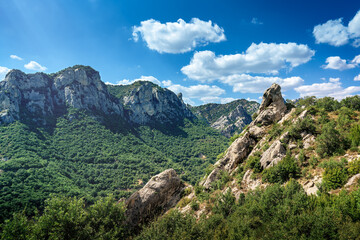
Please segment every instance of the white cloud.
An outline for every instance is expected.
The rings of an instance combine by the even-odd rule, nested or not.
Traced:
[[[315,51],[310,49],[307,45],[292,43],[284,43],[280,44],[270,43],[263,43],[257,44],[253,43],[246,51],[245,53],[229,55],[224,55],[216,56],[214,52],[210,51],[204,51],[196,52],[192,58],[190,64],[182,68],[181,71],[191,79],[198,80],[203,82],[210,81],[235,74],[248,73],[268,73],[277,74],[280,69],[287,68],[292,68],[308,62],[315,53]]]
[[[360,37],[360,11],[358,11],[356,15],[354,17],[349,23],[348,26],[348,30],[352,38],[355,38]]]
[[[219,96],[225,93],[225,90],[215,85],[209,86],[211,85],[195,85],[187,87],[178,84],[174,84],[170,86],[167,88],[176,93],[182,93],[184,97],[192,98],[196,98],[199,99],[205,97],[214,97]]]
[[[261,25],[264,23],[262,22],[257,18],[253,17],[255,18],[252,18],[251,23],[255,25]]]
[[[141,22],[140,26],[134,26],[132,35],[135,42],[141,37],[146,42],[149,49],[157,51],[160,53],[182,53],[190,51],[199,46],[204,46],[211,42],[218,42],[226,40],[223,29],[216,24],[214,24],[210,21],[203,21],[197,18],[193,18],[188,24],[184,20],[180,19],[176,22],[170,22],[162,23],[153,19],[146,20]]]
[[[336,99],[342,99],[348,96],[351,96],[357,93],[360,93],[360,86],[352,86],[345,88],[342,87],[342,82],[341,84],[340,79],[336,78],[337,79],[333,79],[328,82],[324,83],[315,83],[311,85],[304,85],[294,89],[299,93],[300,93],[300,97],[310,96],[323,97],[327,96],[332,97]]]
[[[135,83],[133,82],[142,81],[149,81],[154,83],[158,85],[161,85],[161,82],[156,78],[152,76],[141,76],[140,78],[131,80],[127,79],[124,79],[119,81],[115,84],[108,82],[107,82],[104,84],[111,85],[129,85]]]
[[[347,44],[351,39],[353,47],[360,47],[360,10],[349,23],[346,27],[342,22],[342,18],[334,20],[329,20],[323,24],[316,25],[313,30],[313,34],[316,40],[316,43],[326,43],[333,46],[341,46]]]
[[[204,103],[226,103],[234,100],[236,99],[230,98],[223,98],[219,96],[225,94],[225,90],[215,85],[201,85],[183,86],[178,84],[174,84],[169,80],[162,82],[164,86],[165,86],[170,90],[176,93],[177,94],[181,92],[182,93],[184,102],[189,103],[187,104],[194,105],[194,100],[199,100],[203,102]]]
[[[326,61],[327,65],[325,65],[321,66],[325,69],[333,69],[343,71],[343,70],[352,69],[360,65],[360,55],[356,55],[353,60],[349,61],[349,60],[342,59],[338,56],[332,56],[327,58]]]
[[[360,81],[360,74],[354,77],[354,81]]]
[[[43,71],[47,70],[47,68],[43,66],[42,66],[38,63],[34,61],[30,61],[29,63],[24,65],[25,68],[30,70],[39,71]]]
[[[233,92],[250,93],[262,93],[269,87],[274,83],[278,83],[281,87],[283,92],[293,88],[301,85],[304,81],[301,77],[294,77],[286,78],[274,77],[252,76],[247,74],[243,74],[239,75],[235,74],[230,76],[224,77],[220,80],[223,82],[233,87]]]
[[[326,69],[333,69],[342,71],[344,70],[351,69],[356,67],[356,64],[352,63],[347,63],[347,61],[343,59],[342,59],[338,56],[330,56],[332,57],[328,57],[326,60],[327,65],[324,65],[323,68]]]
[[[4,67],[0,66],[0,81],[4,79],[6,75],[11,69]]]
[[[24,59],[16,55],[10,55],[10,58],[17,60],[21,60],[20,61]]]
[[[340,18],[341,19],[327,21],[326,23],[315,26],[313,30],[313,34],[316,40],[316,43],[327,43],[334,46],[339,46],[347,44],[349,40],[349,36],[347,28],[342,23],[342,19]]]

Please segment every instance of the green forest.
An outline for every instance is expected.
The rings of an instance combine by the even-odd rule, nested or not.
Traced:
[[[198,182],[205,172],[209,173],[212,168],[210,164],[216,162],[216,155],[224,151],[229,144],[228,140],[208,128],[206,124],[197,120],[186,120],[175,128],[128,127],[123,124],[118,126],[110,122],[100,122],[92,116],[83,111],[72,109],[64,116],[58,119],[55,129],[34,128],[19,122],[1,127],[1,203],[2,219],[0,239],[360,239],[360,192],[359,183],[349,190],[342,188],[350,177],[360,173],[360,158],[349,162],[342,155],[360,153],[360,97],[356,96],[337,101],[332,98],[317,99],[310,97],[286,104],[290,108],[295,108],[295,117],[305,110],[309,112],[308,116],[292,125],[289,120],[282,125],[275,123],[269,127],[266,138],[270,142],[288,130],[290,138],[297,142],[297,147],[275,166],[265,169],[261,169],[259,154],[254,154],[239,166],[236,176],[229,176],[224,172],[210,190],[204,189]],[[190,202],[191,212],[183,213],[178,210],[189,203],[187,196],[191,192],[185,191],[183,197],[174,209],[143,226],[141,231],[134,231],[125,224],[125,205],[117,200],[121,197],[127,197],[134,190],[139,188],[153,175],[168,167],[174,167],[183,180],[194,185],[195,198]],[[232,180],[241,180],[246,169],[252,169],[254,178],[260,178],[269,185],[263,189],[256,189],[240,195],[238,199],[227,189]],[[310,178],[316,170],[321,171],[323,180],[316,195],[307,195],[298,180]],[[300,136],[303,131],[316,135],[316,143],[305,152],[301,147],[303,143]],[[194,213],[203,205],[207,213],[197,218]],[[297,158],[292,157],[294,152],[299,154]],[[310,156],[308,152],[317,153]],[[264,150],[270,147],[265,144]],[[6,159],[10,153],[12,158]]]
[[[227,139],[201,121],[184,119],[180,124],[157,127],[142,126],[134,127],[122,121],[103,117],[102,122],[92,115],[83,110],[69,109],[67,114],[57,119],[54,127],[40,127],[35,124],[29,124],[18,122],[0,127],[0,223],[8,218],[15,212],[23,210],[30,216],[34,214],[35,209],[43,210],[45,200],[52,194],[84,198],[87,205],[91,204],[101,198],[111,194],[117,199],[130,196],[133,191],[140,188],[154,175],[170,167],[175,169],[184,181],[194,183],[204,174],[204,170],[210,163],[214,163],[218,154],[226,149]]]

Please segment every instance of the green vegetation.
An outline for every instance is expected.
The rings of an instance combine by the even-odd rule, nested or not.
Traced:
[[[180,175],[183,180],[193,184],[203,175],[207,166],[216,161],[216,156],[225,150],[227,139],[205,124],[197,120],[192,121],[185,119],[181,124],[156,128],[145,126],[134,128],[118,120],[104,118],[103,124],[84,111],[69,109],[69,113],[57,119],[55,127],[47,129],[18,122],[5,126],[0,126],[0,223],[11,216],[13,212],[24,210],[27,215],[33,215],[35,209],[43,210],[44,201],[52,193],[63,196],[76,196],[84,199],[87,204],[93,203],[98,199],[111,193],[116,198],[127,197],[135,190],[140,188],[154,175],[170,167],[175,169]]]
[[[231,193],[227,192],[223,196],[219,196],[214,204],[213,213],[206,218],[201,218],[198,222],[192,215],[182,214],[175,210],[149,225],[136,239],[237,239],[356,239],[360,234],[360,189],[350,194],[343,192],[336,196],[323,194],[318,197],[307,196],[300,185],[295,181],[291,181],[284,187],[277,184],[268,187],[264,190],[258,190],[245,195],[241,195],[237,203]]]
[[[272,167],[268,168],[263,171],[263,180],[270,183],[284,183],[291,179],[292,178],[296,178],[298,177],[300,173],[300,169],[297,164],[294,158],[294,156],[293,158],[289,152],[287,154],[279,163]]]
[[[66,198],[53,197],[46,201],[46,205],[42,215],[37,215],[32,219],[28,219],[24,213],[20,213],[14,214],[12,219],[6,221],[2,227],[1,239],[7,240],[36,239],[85,239],[120,239],[128,235],[128,230],[124,224],[125,216],[125,209],[122,204],[118,204],[112,196],[101,199],[89,207],[85,207],[85,202],[83,198]]]

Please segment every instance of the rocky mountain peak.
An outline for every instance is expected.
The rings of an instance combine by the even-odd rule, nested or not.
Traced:
[[[137,82],[138,86],[132,89],[127,95],[123,97],[124,106],[128,112],[130,121],[139,124],[158,123],[168,123],[183,119],[184,118],[193,118],[194,116],[190,110],[186,106],[182,100],[176,94],[171,91],[167,89],[162,88],[151,82],[144,81],[140,82]]]
[[[10,123],[20,119],[20,113],[27,112],[31,114],[34,121],[45,124],[45,117],[57,115],[60,111],[68,106],[76,108],[102,112],[106,114],[123,114],[122,106],[109,94],[105,85],[101,80],[98,72],[90,67],[76,65],[76,66],[68,68],[54,74],[37,73],[33,74],[26,74],[19,70],[11,70],[0,84],[0,123]]]
[[[287,109],[283,98],[281,92],[281,88],[278,84],[274,83],[271,87],[266,90],[263,96],[262,102],[257,113],[258,113],[258,115],[254,121],[254,124],[257,124],[268,125],[272,123],[281,119],[284,115]]]

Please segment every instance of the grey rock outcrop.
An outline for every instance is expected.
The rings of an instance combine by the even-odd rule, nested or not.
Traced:
[[[211,184],[218,179],[221,171],[225,171],[230,172],[235,169],[237,165],[246,159],[255,143],[255,141],[248,132],[242,136],[235,140],[228,149],[224,157],[215,163],[215,168],[214,169],[205,180],[202,185],[207,189],[211,188]]]
[[[264,169],[275,165],[284,158],[286,154],[286,150],[282,143],[278,140],[276,140],[262,155],[261,159],[260,160],[261,167]]]
[[[221,131],[221,133],[227,137],[231,137],[238,129],[239,133],[244,127],[252,121],[251,117],[244,108],[240,105],[238,105],[228,116],[224,115],[222,116],[213,123],[210,126]]]
[[[151,178],[147,184],[143,188],[138,191],[134,193],[126,200],[125,204],[127,208],[126,213],[127,221],[131,226],[135,227],[144,222],[166,211],[177,204],[180,199],[182,192],[184,188],[184,185],[173,169],[169,169]]]
[[[0,82],[0,123],[10,123],[20,119],[22,113],[31,113],[33,120],[45,123],[46,116],[53,116],[59,114],[60,110],[68,106],[81,109],[102,112],[106,114],[114,114],[123,115],[123,107],[109,94],[105,85],[100,79],[99,73],[89,67],[75,66],[63,70],[56,74],[50,75],[42,73],[26,74],[18,70],[11,70],[6,76],[4,80]]]
[[[128,111],[130,121],[139,124],[144,124],[157,122],[162,123],[172,122],[180,119],[187,118],[193,118],[194,116],[190,110],[187,107],[182,100],[181,95],[178,96],[170,90],[161,88],[158,86],[150,82],[145,82],[138,87],[132,90],[128,95],[123,98],[124,106]]]
[[[216,162],[214,166],[214,170],[202,181],[202,185],[207,189],[211,188],[212,183],[218,179],[222,170],[230,173],[242,162],[248,157],[254,147],[265,133],[265,126],[280,120],[285,114],[287,109],[283,100],[280,86],[277,84],[273,84],[270,88],[265,91],[262,102],[258,111],[258,115],[254,121],[249,126],[242,136],[235,140],[228,149],[224,157]],[[278,140],[272,144],[268,150],[264,153],[260,161],[263,168],[274,165],[282,159],[285,155],[286,151],[282,143]]]
[[[283,98],[281,92],[281,88],[278,84],[274,83],[270,88],[266,90],[263,96],[263,99],[258,111],[258,115],[252,124],[257,125],[257,124],[264,125],[268,125],[274,122],[278,121],[284,116],[287,109]]]

